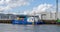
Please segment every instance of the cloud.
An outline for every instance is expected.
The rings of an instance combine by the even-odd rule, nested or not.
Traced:
[[[26,0],[0,0],[0,11],[8,10],[16,7],[27,5],[29,5],[29,2]]]
[[[50,12],[55,13],[56,11],[56,7],[51,4],[48,4],[44,3],[46,4],[41,4],[36,7],[34,7],[32,11],[27,10],[29,11],[24,11],[24,14],[31,15],[38,14],[42,12]]]
[[[52,8],[54,6],[51,4],[41,4],[36,7],[34,7],[31,13],[31,14],[38,13],[44,12]]]

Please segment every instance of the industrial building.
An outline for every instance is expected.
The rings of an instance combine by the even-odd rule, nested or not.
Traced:
[[[39,16],[40,20],[56,20],[56,13],[46,12],[43,12],[39,13],[33,14]],[[12,20],[17,18],[18,16],[19,15],[9,14],[4,14],[0,13],[0,20]],[[60,16],[59,18],[60,14],[60,13],[58,13],[58,17],[60,20]],[[27,14],[31,16],[33,15]]]
[[[1,14],[0,12],[0,20],[12,20],[17,18],[17,16],[12,14]]]

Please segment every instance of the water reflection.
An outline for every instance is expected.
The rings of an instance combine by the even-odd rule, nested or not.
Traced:
[[[18,25],[6,24],[0,24],[0,31],[3,32],[60,32],[60,26],[58,25]]]

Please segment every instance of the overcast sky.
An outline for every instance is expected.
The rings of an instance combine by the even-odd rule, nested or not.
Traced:
[[[33,12],[40,13],[40,12],[44,12],[44,11],[53,11],[53,12],[56,11],[56,0],[0,0],[0,12],[3,12],[3,13],[18,13],[19,14],[19,13],[30,13],[30,12],[33,13]],[[59,0],[59,3],[60,3],[60,0]],[[60,11],[60,8],[59,8]],[[60,4],[59,4],[60,5]],[[60,7],[60,6],[59,7]]]

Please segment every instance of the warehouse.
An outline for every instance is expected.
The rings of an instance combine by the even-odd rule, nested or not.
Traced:
[[[16,19],[17,16],[12,14],[0,14],[0,20],[11,20]]]

